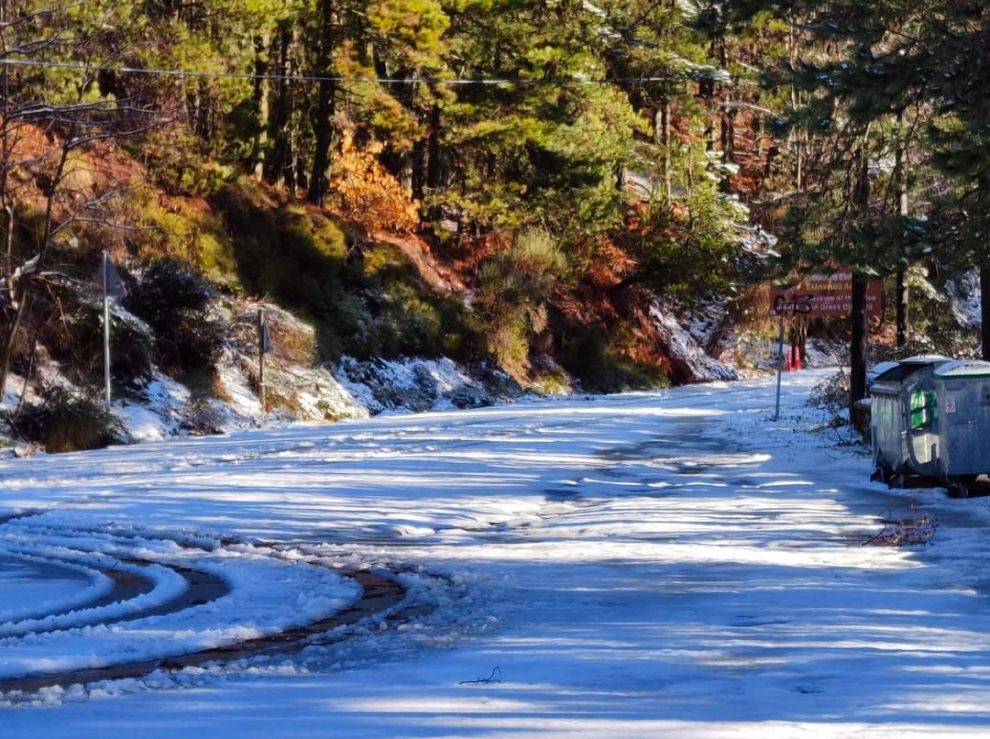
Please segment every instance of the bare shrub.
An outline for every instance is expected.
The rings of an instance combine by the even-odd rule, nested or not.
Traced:
[[[831,425],[836,428],[847,424],[850,392],[849,376],[845,369],[840,369],[834,374],[824,380],[811,391],[807,404],[812,407],[822,408],[828,413]]]

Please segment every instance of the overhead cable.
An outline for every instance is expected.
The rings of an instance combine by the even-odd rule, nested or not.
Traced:
[[[403,79],[368,77],[328,76],[308,74],[289,75],[207,71],[144,67],[99,65],[81,63],[26,59],[2,58],[0,66],[37,68],[99,73],[172,77],[183,79],[224,79],[250,81],[359,83],[372,83],[386,85],[415,84],[455,86],[482,85],[534,85],[565,86],[579,84],[633,84],[686,81],[701,79],[704,75],[695,74],[597,79],[584,77],[530,78],[495,77],[491,78],[419,78]],[[717,69],[713,76],[723,83],[732,83],[731,77]]]

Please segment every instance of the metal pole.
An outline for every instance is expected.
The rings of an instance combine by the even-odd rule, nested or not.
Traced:
[[[785,331],[784,316],[781,312],[780,319],[780,323],[778,349],[778,373],[776,389],[776,399],[775,412],[773,420],[776,421],[779,419],[782,376],[784,363],[784,345]]]
[[[109,259],[107,253],[104,249],[103,254],[102,276],[103,290],[103,313],[104,335],[104,359],[105,393],[106,408],[108,413],[111,411],[111,377],[110,354],[110,315],[108,285],[108,263]]]
[[[264,357],[265,353],[264,338],[265,315],[263,310],[259,309],[258,314],[258,342],[259,364],[259,396],[262,412],[265,410],[265,393],[264,370]]]

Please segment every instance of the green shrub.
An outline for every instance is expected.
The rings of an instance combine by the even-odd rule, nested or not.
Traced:
[[[457,298],[437,295],[423,284],[413,265],[397,247],[386,244],[374,244],[352,249],[343,231],[331,219],[315,209],[294,204],[278,206],[265,193],[247,182],[227,186],[212,200],[223,215],[234,247],[241,283],[255,295],[265,295],[315,325],[320,359],[335,360],[345,353],[362,359],[374,356],[437,355],[442,353],[465,359],[478,350],[467,309]]]
[[[527,229],[518,234],[510,248],[493,256],[480,265],[478,273],[477,309],[486,326],[486,347],[502,366],[514,374],[522,374],[526,371],[532,341],[547,330],[546,304],[553,292],[559,278],[566,269],[566,261],[549,234],[539,229]]]
[[[426,356],[444,355],[457,359],[468,360],[478,353],[477,333],[463,303],[455,297],[438,295],[424,285],[407,257],[397,247],[387,244],[377,244],[364,251],[361,266],[366,308],[371,320],[356,342],[352,342],[348,353],[360,358],[375,356],[393,357],[413,355]]]
[[[349,291],[343,288],[350,280],[351,267],[347,263],[347,243],[345,235],[334,223],[317,212],[297,205],[279,206],[269,200],[263,192],[246,181],[226,186],[213,198],[213,202],[223,215],[233,246],[240,283],[252,294],[266,296],[316,325],[321,358],[332,359],[341,351],[342,342],[336,320],[339,316],[338,301]]]
[[[195,268],[217,282],[237,287],[237,264],[232,243],[224,228],[223,221],[203,205],[203,201],[191,201],[179,198],[168,199],[165,204],[152,196],[138,193],[134,196],[131,204],[136,214],[138,224],[144,228],[133,233],[133,243],[140,258],[150,261],[165,258],[179,260]]]
[[[223,330],[221,325],[210,317],[207,309],[213,292],[203,279],[172,259],[153,263],[146,269],[138,285],[124,301],[128,309],[148,323],[155,330],[154,359],[163,369],[179,375],[187,375],[211,369],[223,342]]]
[[[561,365],[574,377],[580,381],[584,391],[609,393],[669,386],[669,381],[659,368],[636,362],[616,352],[604,328],[563,322],[556,328],[561,337],[557,358]]]

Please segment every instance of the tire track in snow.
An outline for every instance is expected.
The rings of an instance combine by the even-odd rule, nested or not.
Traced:
[[[143,678],[159,670],[171,672],[212,663],[229,663],[250,657],[294,654],[311,645],[325,646],[347,640],[353,633],[347,629],[372,616],[386,614],[386,620],[395,623],[422,613],[415,610],[392,611],[406,596],[406,589],[390,576],[363,570],[342,570],[339,575],[356,580],[363,588],[363,595],[352,605],[332,615],[307,625],[290,628],[276,634],[175,656],[146,659],[72,671],[44,673],[20,677],[0,679],[0,694],[9,698],[34,693],[46,688],[61,687],[111,680]]]
[[[174,614],[195,606],[208,604],[231,593],[230,585],[221,577],[205,571],[166,563],[123,558],[120,562],[139,567],[160,566],[169,568],[186,582],[182,592],[164,602],[113,616],[107,616],[94,612],[88,618],[84,611],[94,611],[120,603],[126,603],[138,597],[153,592],[155,585],[154,579],[141,573],[93,564],[91,569],[106,576],[114,584],[109,592],[92,600],[74,604],[69,608],[51,613],[29,615],[8,623],[0,633],[0,638],[10,638],[32,634],[45,634],[88,626],[117,624],[149,617]],[[29,510],[0,517],[0,526],[17,520],[42,515],[44,511]],[[59,619],[76,613],[70,624],[26,624],[49,618]],[[55,557],[48,561],[57,566],[64,563]],[[21,623],[25,624],[23,629],[16,628]]]
[[[35,634],[45,634],[98,625],[111,625],[156,616],[170,615],[196,606],[208,604],[229,594],[232,590],[223,578],[205,571],[157,562],[153,563],[136,560],[124,560],[129,564],[139,566],[149,566],[153,564],[170,569],[185,580],[185,586],[180,594],[162,603],[111,616],[94,613],[88,618],[84,611],[93,611],[120,603],[126,603],[140,596],[151,593],[156,586],[153,579],[139,573],[99,566],[92,566],[93,570],[109,578],[113,583],[112,591],[91,601],[73,605],[70,609],[47,614],[39,614],[18,619],[0,631],[0,638],[9,638]],[[77,614],[69,624],[31,625],[18,630],[18,624],[51,618],[55,619],[64,618],[70,614]]]
[[[309,562],[336,570],[340,576],[356,581],[362,588],[362,596],[347,608],[308,624],[292,627],[267,636],[248,639],[235,643],[167,657],[149,657],[97,667],[40,673],[0,679],[0,695],[9,698],[30,695],[44,689],[113,680],[142,678],[160,670],[171,672],[212,663],[225,664],[252,657],[293,654],[313,645],[327,646],[351,638],[354,626],[370,617],[382,615],[386,622],[399,623],[433,610],[432,606],[397,607],[406,598],[406,589],[391,575],[354,568],[342,569],[317,561]],[[222,578],[206,571],[146,559],[121,557],[118,562],[134,567],[165,566],[186,580],[186,586],[180,594],[163,603],[128,613],[105,617],[94,613],[92,618],[77,618],[65,625],[27,625],[28,618],[9,624],[26,623],[22,633],[7,632],[4,638],[50,633],[88,626],[108,625],[155,616],[171,615],[220,599],[231,592],[231,586]],[[114,585],[110,592],[89,602],[55,614],[45,614],[42,618],[95,609],[129,600],[154,590],[154,580],[137,572],[118,569],[111,565],[94,565],[93,569],[110,578]],[[150,536],[151,532],[108,532],[83,528],[77,530],[93,534],[100,533],[114,539],[154,538],[209,553],[216,549],[191,542],[184,537]],[[34,514],[11,515],[8,520]]]

